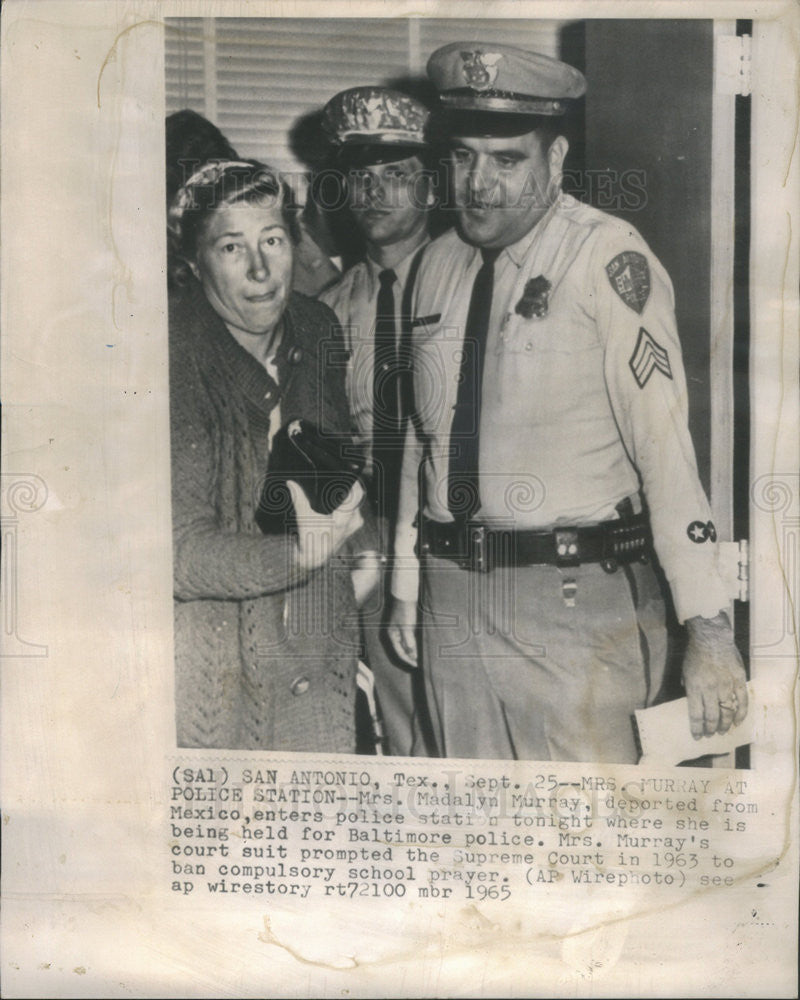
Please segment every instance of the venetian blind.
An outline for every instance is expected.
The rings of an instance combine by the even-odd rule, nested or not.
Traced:
[[[213,119],[241,155],[258,158],[296,175],[306,169],[296,153],[298,126],[339,90],[358,85],[393,84],[413,76],[423,76],[428,55],[440,46],[459,39],[514,44],[557,57],[563,21],[438,18],[395,19],[187,18],[166,20],[166,112],[189,107]]]
[[[203,20],[198,18],[175,18],[166,20],[165,33],[165,95],[167,114],[187,107],[206,115],[205,100],[205,74]]]
[[[320,109],[339,90],[408,74],[408,26],[402,19],[376,21],[287,19],[221,19],[217,26],[217,81],[219,125],[237,149],[289,171],[302,170],[292,146],[292,129],[308,114]]]

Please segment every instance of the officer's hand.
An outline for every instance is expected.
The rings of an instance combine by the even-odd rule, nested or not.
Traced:
[[[399,658],[408,665],[416,667],[418,662],[416,636],[417,612],[417,605],[415,601],[405,601],[393,598],[388,619],[387,630],[392,647]]]
[[[683,681],[687,696],[691,731],[694,738],[727,732],[731,726],[740,724],[746,716],[748,705],[745,671],[741,657],[734,643],[732,628],[726,615],[721,613],[712,619],[695,617],[686,622],[688,640],[683,667]]]
[[[330,515],[318,514],[311,507],[304,491],[297,483],[289,480],[288,485],[295,511],[298,533],[296,547],[296,558],[299,568],[309,571],[324,565],[363,524],[363,519],[359,509],[364,496],[363,486],[358,482],[354,483],[344,500]]]

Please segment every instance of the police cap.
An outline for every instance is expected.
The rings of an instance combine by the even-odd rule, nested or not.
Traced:
[[[365,86],[348,89],[337,94],[328,102],[323,111],[322,126],[327,136],[338,150],[341,159],[348,164],[361,164],[394,162],[419,153],[427,147],[425,131],[430,111],[419,101],[404,93],[377,86]]]
[[[566,113],[573,102],[585,93],[586,81],[582,74],[572,66],[547,56],[508,45],[473,42],[453,42],[435,51],[427,63],[427,73],[437,88],[443,109],[456,112],[487,113],[493,116],[560,116]]]

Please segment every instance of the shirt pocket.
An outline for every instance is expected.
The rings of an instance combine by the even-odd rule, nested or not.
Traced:
[[[415,330],[413,355],[414,377],[414,407],[423,427],[439,429],[450,424],[447,415],[455,405],[457,394],[457,379],[460,369],[463,336],[456,327],[449,327],[441,323],[441,319],[438,315],[435,320]]]
[[[363,337],[351,341],[345,376],[346,392],[352,421],[359,439],[363,441],[369,437],[371,431],[373,400],[373,377],[374,353],[372,341]]]
[[[510,411],[510,419],[546,423],[570,418],[586,393],[605,392],[603,369],[603,351],[593,326],[576,312],[552,310],[546,317],[534,320],[514,315],[508,322],[499,339],[497,360],[500,398]]]

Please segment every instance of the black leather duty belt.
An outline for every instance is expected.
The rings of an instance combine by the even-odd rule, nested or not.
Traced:
[[[497,567],[540,565],[552,565],[558,567],[574,567],[584,563],[599,563],[606,572],[613,573],[619,565],[648,560],[651,549],[651,540],[648,518],[640,514],[623,519],[607,521],[593,526],[559,528],[548,531],[512,530],[473,522],[457,521],[444,523],[422,518],[418,553],[452,560],[463,568],[479,572],[487,572]]]

